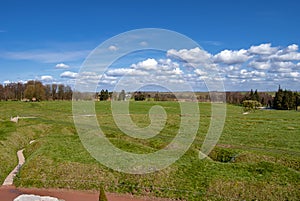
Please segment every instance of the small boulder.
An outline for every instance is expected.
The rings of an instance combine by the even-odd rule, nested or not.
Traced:
[[[22,195],[21,195],[14,199],[13,201],[64,201],[56,198],[55,198],[47,196],[42,196],[32,195],[24,194]]]
[[[11,117],[10,120],[11,122],[18,123],[19,117],[19,116],[15,117]]]

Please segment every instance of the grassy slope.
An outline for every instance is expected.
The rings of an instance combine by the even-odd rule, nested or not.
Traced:
[[[216,161],[198,159],[198,151],[201,146],[209,124],[210,110],[209,104],[200,103],[201,116],[200,127],[197,138],[187,153],[173,165],[160,172],[144,175],[128,175],[116,172],[105,167],[95,161],[83,147],[79,139],[73,124],[71,106],[71,102],[46,102],[36,103],[0,102],[1,115],[0,120],[0,180],[1,182],[16,163],[15,151],[24,146],[27,160],[15,183],[22,186],[74,188],[79,189],[98,189],[100,184],[104,184],[109,191],[128,192],[147,195],[195,200],[239,200],[243,199],[274,200],[300,200],[300,175],[299,170],[300,164],[300,113],[292,111],[259,111],[246,115],[242,115],[242,108],[229,105],[225,127],[217,148],[212,152],[211,157],[218,160],[230,155],[235,155],[235,163],[223,163]],[[151,152],[161,148],[170,142],[178,129],[179,111],[178,103],[172,102],[161,102],[160,104],[165,107],[168,115],[167,124],[160,135],[148,140],[142,140],[134,139],[122,134],[113,122],[110,112],[109,102],[96,103],[97,116],[103,130],[112,143],[124,150],[139,153]],[[149,121],[147,113],[151,106],[157,103],[149,102],[132,102],[130,106],[132,119],[140,126],[145,126]],[[35,116],[37,119],[23,119],[17,124],[9,122],[9,117],[14,115],[25,116]],[[28,142],[33,139],[38,140],[33,144],[28,146]]]

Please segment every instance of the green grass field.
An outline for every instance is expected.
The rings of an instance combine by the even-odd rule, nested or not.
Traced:
[[[218,144],[211,153],[209,159],[199,160],[198,153],[209,126],[211,111],[209,103],[199,103],[201,113],[200,126],[196,139],[188,151],[178,161],[162,171],[143,175],[131,175],[114,171],[102,165],[90,156],[81,143],[73,122],[71,102],[56,101],[52,102],[25,103],[21,102],[0,102],[0,179],[1,183],[17,163],[16,151],[25,147],[26,162],[15,180],[15,185],[24,187],[65,188],[92,190],[98,190],[101,185],[105,186],[106,191],[171,198],[185,200],[300,200],[300,113],[295,111],[260,110],[243,116],[242,107],[227,105],[227,115],[224,129]],[[149,123],[148,112],[152,105],[158,104],[164,107],[168,116],[166,126],[158,136],[145,140],[132,138],[123,134],[114,123],[110,110],[110,102],[96,102],[97,117],[103,131],[113,144],[123,150],[136,153],[146,153],[158,150],[170,143],[178,130],[180,118],[180,110],[178,102],[146,102],[130,102],[131,117],[137,125],[146,127]],[[37,118],[20,119],[17,124],[10,122],[10,116],[36,117]],[[37,141],[29,145],[29,141],[34,139]]]

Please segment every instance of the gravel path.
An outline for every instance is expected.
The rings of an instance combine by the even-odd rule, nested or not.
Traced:
[[[2,185],[6,186],[7,185],[13,185],[13,180],[16,175],[18,172],[20,168],[25,162],[25,158],[23,154],[24,149],[17,151],[18,160],[18,164],[10,173],[6,178],[3,183]]]

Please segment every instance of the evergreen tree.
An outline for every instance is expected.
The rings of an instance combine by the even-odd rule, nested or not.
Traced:
[[[154,101],[159,101],[160,99],[159,94],[157,92],[154,97]]]
[[[126,93],[125,95],[125,90],[122,90],[119,95],[118,100],[120,101],[124,101],[125,99]]]
[[[298,110],[298,106],[300,106],[300,94],[295,92],[295,110],[297,111]]]
[[[248,100],[253,100],[254,98],[254,94],[252,89],[251,88],[250,94],[248,98]]]
[[[257,90],[258,89],[256,89],[253,95],[252,101],[253,100],[260,102],[260,98],[258,93]]]
[[[52,84],[51,88],[52,90],[51,89],[52,93],[51,91],[52,96],[52,100],[56,100],[57,98],[57,86],[58,88],[57,84]]]
[[[273,102],[273,108],[276,109],[282,109],[283,95],[283,91],[279,85],[279,89],[278,90],[275,94],[275,96]]]
[[[103,89],[99,92],[101,93],[97,96],[99,96],[99,100],[102,101],[104,100],[104,90]]]
[[[290,110],[295,108],[297,103],[296,98],[296,94],[289,90],[284,90],[284,91],[279,87],[279,88],[275,95],[273,103],[273,107],[274,109],[285,110]]]
[[[251,100],[261,102],[260,99],[260,97],[256,88],[255,92],[254,93],[252,88],[250,92],[250,93],[243,98],[242,101],[243,102],[245,100]]]
[[[104,101],[109,100],[107,99],[111,96],[110,95],[107,89],[105,91],[103,88],[98,96],[100,101]]]
[[[109,93],[107,89],[106,89],[104,93],[104,100],[108,100],[109,96]]]

